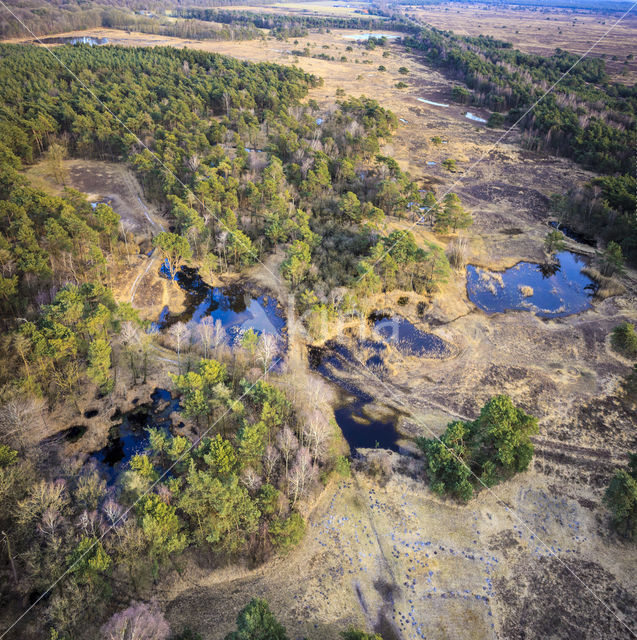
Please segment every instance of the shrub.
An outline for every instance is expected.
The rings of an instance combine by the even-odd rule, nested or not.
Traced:
[[[504,122],[504,116],[499,113],[492,113],[488,119],[487,126],[491,128],[496,128],[501,126]]]
[[[548,232],[544,240],[544,245],[546,253],[550,255],[553,255],[562,251],[565,249],[566,245],[563,234],[559,231],[554,229]]]
[[[447,254],[450,265],[455,269],[463,269],[466,265],[468,250],[468,240],[462,236],[453,240],[449,245]]]
[[[382,637],[378,634],[370,634],[356,629],[351,627],[347,630],[340,633],[342,640],[382,640]]]
[[[237,617],[237,630],[226,635],[225,640],[289,640],[285,629],[279,622],[269,608],[268,603],[264,600],[254,598],[240,612]]]
[[[533,448],[529,436],[537,432],[537,419],[516,408],[508,396],[501,395],[493,398],[484,406],[478,418],[472,422],[457,421],[450,423],[441,437],[429,439],[419,438],[417,442],[427,458],[426,469],[433,491],[442,494],[449,494],[463,501],[468,501],[473,495],[475,484],[490,486],[527,468],[532,458]]]
[[[624,259],[621,247],[618,243],[611,241],[608,244],[604,252],[599,257],[600,267],[601,273],[605,276],[610,276],[616,273],[621,273],[623,270]]]
[[[407,296],[400,296],[397,301],[397,303],[399,306],[403,306],[407,305],[409,301],[409,297]]]
[[[604,501],[612,513],[612,523],[615,530],[621,535],[631,540],[637,540],[637,454],[631,454],[628,470],[624,469],[617,469],[606,492]]]
[[[350,477],[351,473],[350,463],[349,459],[345,456],[338,456],[334,463],[334,470],[339,476],[344,477]]]
[[[298,544],[303,537],[305,530],[305,523],[301,515],[295,511],[286,519],[275,519],[270,526],[269,533],[271,541],[277,550],[284,553],[288,551]]]
[[[635,331],[635,326],[628,322],[624,322],[613,329],[611,336],[611,343],[614,349],[623,355],[630,358],[637,358],[637,334]]]

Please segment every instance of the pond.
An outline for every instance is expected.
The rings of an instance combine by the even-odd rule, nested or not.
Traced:
[[[371,314],[370,321],[375,331],[380,337],[393,346],[400,352],[406,355],[411,355],[434,358],[442,358],[450,354],[449,345],[441,338],[431,333],[423,331],[406,319],[400,316],[392,316],[381,314]]]
[[[69,44],[73,45],[80,44],[87,44],[91,46],[108,44],[108,38],[98,38],[87,36],[72,36],[66,37],[54,37],[42,38],[37,41],[43,44]]]
[[[581,312],[591,307],[591,300],[596,290],[596,283],[581,271],[589,264],[586,258],[576,253],[566,251],[558,254],[554,265],[544,265],[527,262],[521,262],[504,272],[491,272],[472,265],[467,265],[467,291],[469,299],[481,309],[490,314],[512,310],[523,310],[530,311],[543,318],[561,317]]]
[[[72,443],[79,441],[86,433],[88,428],[87,425],[73,425],[46,438],[41,442],[48,444],[56,444],[65,441]]]
[[[486,119],[478,116],[470,112],[466,112],[468,113],[465,113],[465,117],[473,121],[482,123],[486,123],[487,121]]]
[[[592,247],[596,247],[597,243],[595,239],[591,237],[581,233],[577,232],[570,228],[556,221],[552,221],[548,224],[555,229],[559,230],[566,237],[575,241]]]
[[[449,107],[449,104],[435,102],[427,99],[422,98],[418,97],[417,100],[424,103],[434,106],[442,107],[447,108]]]
[[[188,294],[185,303],[186,307],[184,311],[175,315],[165,306],[157,321],[153,323],[152,330],[161,331],[180,321],[197,325],[204,317],[211,317],[215,320],[219,319],[233,343],[247,330],[252,329],[259,334],[270,334],[280,338],[284,330],[286,323],[277,301],[272,297],[264,295],[256,297],[247,293],[241,285],[231,285],[220,288],[208,285],[201,277],[196,269],[184,266],[177,273],[175,278],[180,287]],[[169,272],[164,264],[161,270],[162,276],[169,277]]]
[[[174,412],[180,410],[179,399],[174,397],[168,390],[158,388],[151,394],[151,403],[141,405],[121,415],[117,411],[115,418],[122,419],[120,423],[111,427],[107,444],[101,449],[90,454],[89,459],[94,461],[101,472],[107,479],[109,484],[114,483],[120,474],[127,466],[133,456],[138,453],[142,453],[149,445],[149,435],[147,429],[151,427],[161,429],[169,433],[171,424],[170,415]]]
[[[396,426],[400,414],[392,408],[384,406],[379,410],[373,407],[373,398],[353,385],[342,380],[333,373],[333,369],[342,370],[345,364],[355,360],[346,346],[330,341],[323,347],[309,347],[309,360],[311,368],[337,386],[340,392],[341,403],[334,411],[336,421],[350,447],[353,455],[359,448],[382,448],[398,452],[400,448],[398,444],[399,435]]]

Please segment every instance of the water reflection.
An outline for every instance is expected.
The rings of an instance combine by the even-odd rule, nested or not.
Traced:
[[[467,290],[469,299],[480,308],[488,313],[494,313],[512,310],[528,310],[541,317],[560,317],[581,312],[591,307],[591,299],[596,290],[596,283],[581,271],[588,265],[588,260],[581,255],[566,251],[558,254],[554,263],[544,264],[521,262],[504,272],[491,272],[472,265],[467,266]]]

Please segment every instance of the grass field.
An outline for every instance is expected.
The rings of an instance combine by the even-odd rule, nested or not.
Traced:
[[[545,8],[529,8],[474,4],[468,5],[454,3],[448,6],[442,4],[423,7],[405,7],[405,13],[440,29],[451,30],[460,35],[476,36],[481,34],[512,42],[514,46],[524,52],[551,55],[557,47],[581,55],[595,45],[589,55],[605,58],[609,72],[620,82],[629,83],[637,81],[637,59],[626,59],[630,54],[634,54],[637,31],[637,14],[629,14],[601,42],[597,43],[620,17],[620,13],[605,14],[576,10]]]

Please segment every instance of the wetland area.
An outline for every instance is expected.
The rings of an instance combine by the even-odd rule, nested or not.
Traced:
[[[532,147],[522,130],[488,127],[491,109],[453,98],[457,81],[381,25],[372,29],[316,28],[243,39],[201,39],[102,27],[42,36],[42,44],[101,54],[112,45],[165,55],[165,49],[217,53],[260,66],[272,87],[284,77],[266,69],[273,62],[321,77],[288,112],[303,123],[271,137],[280,117],[251,103],[244,89],[210,98],[221,106],[180,162],[193,191],[175,208],[156,196],[168,173],[156,172],[138,143],[130,163],[105,152],[86,159],[77,152],[59,160],[64,181],[55,180],[50,158],[24,164],[19,173],[51,196],[68,196],[67,187],[87,194],[86,216],[93,220],[105,202],[120,216],[119,227],[101,244],[105,266],[99,277],[128,315],[111,322],[121,331],[112,342],[113,385],[108,394],[87,383],[71,401],[57,399],[50,410],[38,409],[33,445],[47,463],[82,478],[95,469],[110,501],[124,494],[122,478],[134,456],[149,453],[150,430],[204,444],[234,424],[238,469],[252,453],[242,439],[253,422],[265,431],[274,471],[264,453],[235,476],[236,484],[279,527],[293,511],[304,518],[304,535],[277,556],[272,537],[253,543],[272,523],[264,520],[251,534],[251,554],[190,547],[162,572],[135,583],[138,600],[155,601],[173,631],[189,628],[204,640],[221,640],[236,627],[237,614],[254,597],[264,597],[292,639],[337,640],[350,624],[391,640],[435,638],[629,638],[637,616],[637,548],[611,530],[604,493],[614,472],[637,447],[637,408],[624,391],[633,361],[613,348],[612,331],[622,323],[637,323],[637,272],[629,262],[612,279],[601,272],[604,243],[555,213],[552,197],[596,178],[593,168]],[[533,457],[526,469],[479,491],[467,504],[432,489],[421,441],[441,437],[450,423],[476,424],[487,401],[502,394],[537,421]],[[546,21],[534,10],[457,5],[470,35],[478,36],[476,22],[500,29],[498,11],[516,45],[534,53],[561,41],[561,29],[572,34],[580,47],[601,28],[593,13],[583,12],[577,28],[554,7]],[[428,220],[390,206],[392,192],[376,201],[382,214],[364,221],[366,235],[354,233],[365,196],[400,173],[414,180],[414,193],[456,194],[473,219],[465,229],[437,228]],[[364,270],[376,259],[371,241],[397,232],[411,234],[416,250],[437,252],[447,267],[437,283],[403,290],[384,285],[435,272],[435,260],[419,270],[410,262],[383,265],[377,289],[358,287]],[[356,140],[365,127],[338,109],[345,96],[372,96],[378,104],[396,114],[394,136],[374,135],[373,178],[360,158],[350,169],[337,155],[336,139]],[[217,261],[205,263],[206,251],[190,251],[173,271],[154,239],[178,228],[189,215],[196,220],[182,238],[214,222],[207,248]],[[148,486],[167,472],[161,501],[175,509],[186,483],[162,458],[139,486]],[[308,466],[313,488],[297,500],[288,474],[303,446],[314,453]],[[236,259],[234,272],[229,266],[231,225],[244,227],[257,259]],[[154,120],[164,117],[168,102],[149,97],[149,117],[130,118],[130,127],[144,144]],[[456,28],[454,13],[436,5],[405,10],[443,28]],[[311,15],[362,16],[363,4],[313,2]],[[288,452],[268,421],[276,408],[297,442]],[[218,358],[225,368],[207,388],[197,362],[202,356]],[[306,15],[304,3],[245,8],[274,15]],[[278,503],[267,504],[260,492],[267,473],[280,476]],[[205,75],[194,61],[180,60],[176,68],[184,84]],[[609,72],[624,79],[636,73],[632,58],[624,67],[609,59]],[[177,111],[172,124],[203,119],[203,109]],[[295,422],[327,424],[325,443]],[[559,250],[548,254],[545,240],[550,229],[563,233]],[[317,185],[323,179],[347,188],[324,196]],[[305,244],[322,257],[301,270]],[[13,599],[0,618],[18,617],[21,601]],[[306,160],[306,148],[325,160],[325,171]],[[332,264],[346,265],[352,271],[321,278]],[[63,250],[49,264],[77,267]],[[213,453],[204,447],[190,461],[193,469]],[[210,347],[205,328],[218,326],[219,342]],[[353,291],[360,306],[338,315]],[[38,308],[51,304],[54,286],[38,298]],[[95,537],[89,508],[80,524]],[[624,47],[630,30],[623,24],[616,37]],[[172,129],[155,140],[170,149]],[[256,188],[267,166],[272,184]],[[207,537],[194,525],[187,542]],[[229,79],[247,72],[239,67],[224,72]],[[283,158],[280,167],[267,164],[276,153]],[[367,241],[366,264],[356,253]],[[245,522],[237,519],[226,530],[241,530]],[[287,400],[260,385],[272,384]],[[137,329],[126,324],[136,313]]]

